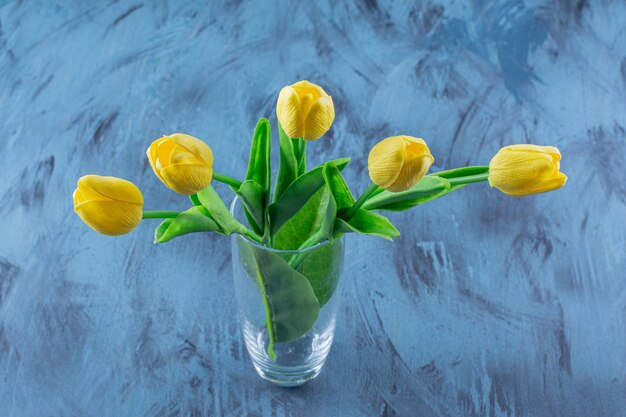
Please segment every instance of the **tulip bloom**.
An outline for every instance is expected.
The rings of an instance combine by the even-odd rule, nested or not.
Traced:
[[[80,178],[73,196],[74,209],[77,215],[89,226],[97,232],[107,235],[119,235],[128,233],[140,223],[142,218],[143,198],[139,189],[132,183],[126,180],[114,177],[92,175],[88,175]]]
[[[382,140],[371,149],[368,160],[368,168],[370,177],[373,183],[392,192],[399,192],[407,190],[416,184],[427,172],[434,160],[427,145],[423,139],[409,136],[394,136]]]
[[[282,88],[279,95],[276,109],[278,121],[287,135],[291,138],[302,138],[306,140],[314,140],[319,138],[329,130],[333,122],[335,115],[333,102],[331,97],[319,86],[308,81],[304,80],[283,88]]]
[[[147,154],[151,167],[159,179],[168,187],[180,194],[187,195],[195,194],[208,186],[212,180],[213,172],[212,166],[213,162],[213,155],[209,146],[202,141],[190,135],[176,133],[169,136],[165,136],[153,142],[147,150]]]
[[[561,188],[567,182],[567,176],[559,171],[561,155],[557,148],[550,146],[542,146],[527,144],[505,146],[491,159],[489,166],[489,183],[491,187],[495,187],[507,194],[513,196],[521,196],[546,192]]]

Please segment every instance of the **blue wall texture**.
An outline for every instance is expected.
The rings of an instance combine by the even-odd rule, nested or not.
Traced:
[[[510,416],[623,417],[626,413],[626,2],[619,0],[392,2],[217,2],[134,1],[0,2],[0,416]],[[73,214],[71,198],[78,177],[88,173],[125,177],[142,187],[147,209],[183,209],[188,202],[164,187],[152,174],[144,153],[152,139],[180,130],[204,139],[214,148],[216,170],[242,178],[255,122],[264,115],[274,120],[274,104],[280,87],[305,78],[325,86],[335,100],[337,117],[329,136],[308,146],[311,164],[342,156],[354,158],[346,174],[356,193],[368,185],[366,157],[371,146],[383,137],[403,133],[426,138],[436,159],[433,170],[487,162],[502,145],[527,142],[557,145],[564,155],[562,169],[571,177],[564,190],[515,200],[480,183],[431,203],[391,217],[403,234],[394,243],[349,236],[337,339],[324,373],[313,384],[294,390],[277,389],[256,377],[240,337],[231,273],[229,239],[212,235],[187,236],[161,246],[151,244],[155,222],[143,224],[130,235],[112,239],[92,232]]]

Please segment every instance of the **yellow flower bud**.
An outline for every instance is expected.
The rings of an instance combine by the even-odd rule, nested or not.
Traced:
[[[319,86],[308,81],[304,80],[283,88],[279,95],[276,109],[278,121],[287,135],[291,138],[302,138],[306,140],[314,140],[319,138],[329,130],[333,122],[335,115],[333,102],[331,97]]]
[[[382,140],[371,149],[368,160],[369,175],[373,183],[392,192],[400,192],[409,189],[422,179],[434,161],[429,149],[423,139],[409,136],[394,136]]]
[[[126,180],[114,177],[90,175],[80,178],[73,196],[74,209],[78,216],[89,226],[97,232],[107,235],[119,235],[128,233],[136,227],[142,220],[143,197],[139,189],[132,183]]]
[[[527,144],[505,146],[491,159],[489,166],[489,181],[490,185],[511,196],[521,196],[546,192],[561,188],[567,182],[567,176],[559,171],[561,155],[557,148],[550,146],[542,146]]]
[[[165,136],[153,142],[147,150],[147,154],[151,167],[159,179],[168,187],[180,194],[187,195],[195,194],[208,186],[212,179],[213,171],[212,167],[213,161],[213,155],[209,146],[202,141],[190,135],[176,133],[169,136]]]

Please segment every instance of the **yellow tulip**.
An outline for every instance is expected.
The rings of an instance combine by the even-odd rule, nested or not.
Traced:
[[[169,136],[165,136],[154,141],[147,150],[147,154],[151,167],[159,179],[168,187],[180,194],[187,195],[195,194],[208,186],[212,179],[213,171],[212,167],[213,161],[213,155],[209,146],[202,141],[190,135],[176,133]]]
[[[427,172],[434,160],[427,145],[423,139],[409,136],[394,136],[382,140],[371,149],[368,160],[369,175],[373,183],[392,192],[399,192],[407,190],[416,184]]]
[[[489,166],[489,185],[507,194],[513,196],[521,196],[546,192],[558,189],[565,185],[568,177],[559,171],[561,155],[557,148],[550,146],[542,146],[527,144],[505,146],[491,159]]]
[[[114,177],[92,175],[88,175],[80,178],[73,196],[74,209],[78,216],[89,226],[97,232],[107,235],[119,235],[128,233],[136,227],[142,220],[143,197],[139,189],[132,183],[126,180]]]
[[[319,138],[329,130],[333,122],[335,115],[333,102],[331,97],[319,86],[308,81],[304,80],[283,88],[279,95],[276,109],[278,121],[287,135],[291,138],[302,138],[306,140],[314,140]]]

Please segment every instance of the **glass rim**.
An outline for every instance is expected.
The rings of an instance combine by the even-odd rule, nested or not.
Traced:
[[[233,234],[233,237],[238,237],[242,239],[251,245],[257,248],[270,252],[284,254],[293,254],[304,253],[312,251],[318,249],[332,242],[327,239],[313,246],[302,249],[278,249],[265,246],[259,243],[254,241],[243,235],[239,234]],[[241,199],[237,196],[235,196],[230,204],[229,210],[231,215],[236,219],[235,212],[237,202]]]

